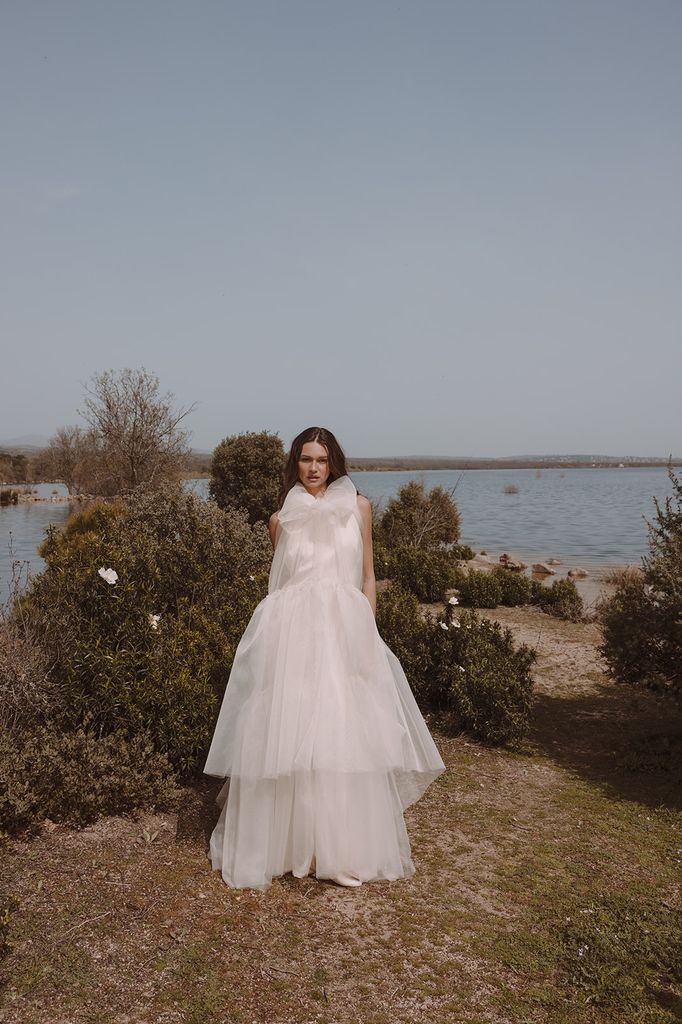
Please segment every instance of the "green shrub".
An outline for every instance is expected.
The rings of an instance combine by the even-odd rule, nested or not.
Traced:
[[[428,550],[411,546],[402,546],[389,551],[385,570],[388,577],[413,593],[422,602],[434,602],[444,598],[446,590],[458,586],[464,575],[450,551],[443,549]]]
[[[615,679],[633,685],[641,685],[660,692],[668,692],[673,689],[672,674],[664,672],[661,656],[659,607],[642,571],[631,569],[622,572],[614,594],[610,597],[599,601],[597,605],[597,612],[602,631],[600,650],[607,662],[610,675]]]
[[[377,580],[389,579],[390,551],[381,538],[374,535],[372,544],[374,567],[375,576]]]
[[[497,582],[499,586],[499,604],[511,607],[532,603],[534,596],[533,580],[520,572],[511,570],[498,565],[492,569],[490,574]]]
[[[375,575],[377,579],[390,579],[411,591],[423,602],[433,602],[443,598],[447,590],[457,586],[463,574],[457,562],[474,557],[470,546],[457,543],[459,532],[459,514],[450,492],[436,486],[426,495],[423,481],[411,481],[401,487],[397,497],[389,500],[387,508],[382,513],[373,508],[373,546]]]
[[[427,495],[423,481],[412,480],[401,486],[397,496],[390,499],[380,521],[382,539],[387,546],[392,549],[410,546],[427,549],[437,548],[444,544],[456,543],[459,539],[460,517],[451,493],[439,486],[433,487]]]
[[[487,743],[515,746],[526,733],[529,723],[533,684],[530,669],[537,657],[535,650],[524,644],[515,649],[511,630],[496,622],[477,616],[474,611],[464,610],[458,619],[452,615],[451,606],[446,606],[445,616],[429,616],[434,632],[434,655],[433,680],[440,694],[439,705],[454,726]]]
[[[469,570],[457,584],[461,606],[483,608],[494,608],[499,605],[508,606],[535,604],[549,614],[574,621],[581,621],[584,617],[584,603],[572,579],[555,580],[548,588],[538,581],[498,565],[491,570]]]
[[[501,596],[501,589],[499,581],[492,571],[469,569],[458,586],[460,602],[463,606],[478,608],[495,608],[500,604]]]
[[[218,444],[212,455],[209,495],[220,507],[245,511],[251,523],[266,522],[277,507],[279,491],[286,461],[282,440],[278,436],[267,431],[257,432],[247,432],[227,437]]]
[[[413,593],[394,582],[390,588],[377,594],[377,627],[381,635],[399,660],[419,703],[425,707],[434,707],[434,702],[431,687],[430,673],[433,661],[430,640],[432,631],[422,616],[418,599]]]
[[[534,581],[534,596],[535,602],[543,611],[560,618],[578,622],[584,620],[584,603],[573,580],[569,578],[554,580],[548,588],[538,581]]]
[[[420,706],[441,715],[449,728],[465,731],[488,743],[516,745],[528,729],[532,687],[530,668],[537,656],[535,650],[525,645],[515,650],[511,631],[479,617],[472,611],[463,611],[459,619],[453,616],[453,605],[447,603],[444,615],[436,617],[431,612],[422,618],[416,597],[395,584],[389,590],[378,595],[377,624],[383,638],[400,660]]]
[[[600,649],[607,662],[612,676],[625,682],[679,696],[682,688],[682,482],[674,473],[670,463],[667,470],[673,486],[673,496],[666,498],[663,508],[655,497],[656,514],[654,522],[648,523],[649,539],[649,554],[642,559],[642,571],[624,573],[612,596],[599,602],[597,608],[603,632],[603,641]]]
[[[89,719],[77,731],[65,732],[54,726],[39,727],[30,734],[0,737],[0,825],[10,833],[34,829],[46,817],[79,825],[91,823],[102,815],[120,814],[146,805],[168,810],[176,806],[180,794],[167,756],[154,750],[152,735],[140,733],[131,738],[122,731],[98,738]]]
[[[101,735],[123,728],[131,732],[150,730],[156,749],[167,753],[175,769],[184,773],[195,769],[210,742],[217,706],[224,692],[237,645],[255,607],[266,591],[272,549],[263,523],[251,528],[244,513],[226,510],[168,483],[156,490],[140,488],[121,507],[97,506],[79,514],[61,534],[51,530],[44,546],[45,570],[31,582],[15,611],[28,621],[49,654],[62,696],[61,706],[54,708],[53,718],[72,730],[89,714]],[[99,568],[113,568],[119,577],[111,584],[99,574]]]
[[[0,733],[27,727],[36,722],[47,722],[53,717],[55,707],[63,704],[63,694],[53,671],[49,655],[39,637],[29,623],[20,616],[12,617],[3,607],[0,611]]]
[[[462,561],[467,561],[474,558],[474,550],[468,544],[453,544],[450,548],[450,552],[453,558]]]

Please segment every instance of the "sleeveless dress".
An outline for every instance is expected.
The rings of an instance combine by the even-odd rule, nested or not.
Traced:
[[[346,474],[329,483],[322,497],[314,497],[299,480],[289,491],[279,513],[280,529],[270,571],[267,596],[258,604],[239,642],[203,773],[227,780],[215,801],[223,808],[210,840],[209,860],[230,887],[268,889],[274,877],[291,871],[297,878],[309,875],[314,855],[316,877],[331,878],[341,872],[354,874],[363,881],[409,877],[415,873],[403,812],[446,769],[398,659],[380,636],[368,597],[362,592],[363,572],[362,520],[355,485]]]

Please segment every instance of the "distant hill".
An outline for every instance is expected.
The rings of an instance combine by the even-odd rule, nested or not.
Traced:
[[[42,435],[33,434],[31,435],[25,435],[17,437],[0,439],[0,448],[7,450],[12,448],[31,449],[38,449],[45,448],[49,442],[49,437]]]
[[[522,455],[496,458],[415,456],[355,457],[346,456],[350,470],[391,470],[398,471],[472,469],[569,468],[602,468],[666,466],[668,457],[607,456],[599,455]],[[674,466],[682,466],[682,456],[671,459]]]
[[[399,456],[395,455],[365,457],[347,456],[347,462],[350,470],[416,471],[423,470],[545,468],[577,468],[586,467],[603,468],[624,466],[629,467],[666,466],[669,456],[645,456],[589,454],[520,454],[511,456],[476,457],[459,455],[442,456],[424,455]],[[48,445],[50,439],[44,435],[30,434],[15,437],[0,439],[0,451],[31,456]],[[192,449],[191,471],[196,470],[200,475],[209,474],[212,450]],[[682,456],[672,457],[673,466],[682,467]]]

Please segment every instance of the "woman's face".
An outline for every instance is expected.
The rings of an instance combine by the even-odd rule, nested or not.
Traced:
[[[304,443],[298,463],[298,471],[299,479],[310,492],[315,493],[322,491],[326,488],[326,482],[330,472],[328,454],[326,448],[316,441]]]

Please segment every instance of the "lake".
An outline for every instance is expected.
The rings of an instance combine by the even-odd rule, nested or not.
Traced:
[[[638,562],[647,549],[646,517],[651,520],[655,513],[653,494],[662,503],[673,491],[665,467],[602,469],[559,469],[380,471],[355,471],[350,474],[360,492],[384,505],[408,479],[424,479],[427,490],[436,485],[449,489],[455,486],[454,497],[461,514],[461,540],[479,551],[484,548],[494,558],[504,551],[527,562],[559,558],[566,569],[578,564],[592,573],[616,565]],[[12,558],[21,560],[23,572],[38,573],[44,564],[35,551],[49,523],[63,524],[70,513],[68,504],[41,502],[0,508],[0,583],[3,601],[8,597]],[[64,494],[67,490],[60,484],[37,484],[37,493],[48,497],[54,492]],[[206,497],[208,480],[186,481],[186,487]],[[516,485],[518,493],[504,493],[505,485]]]

